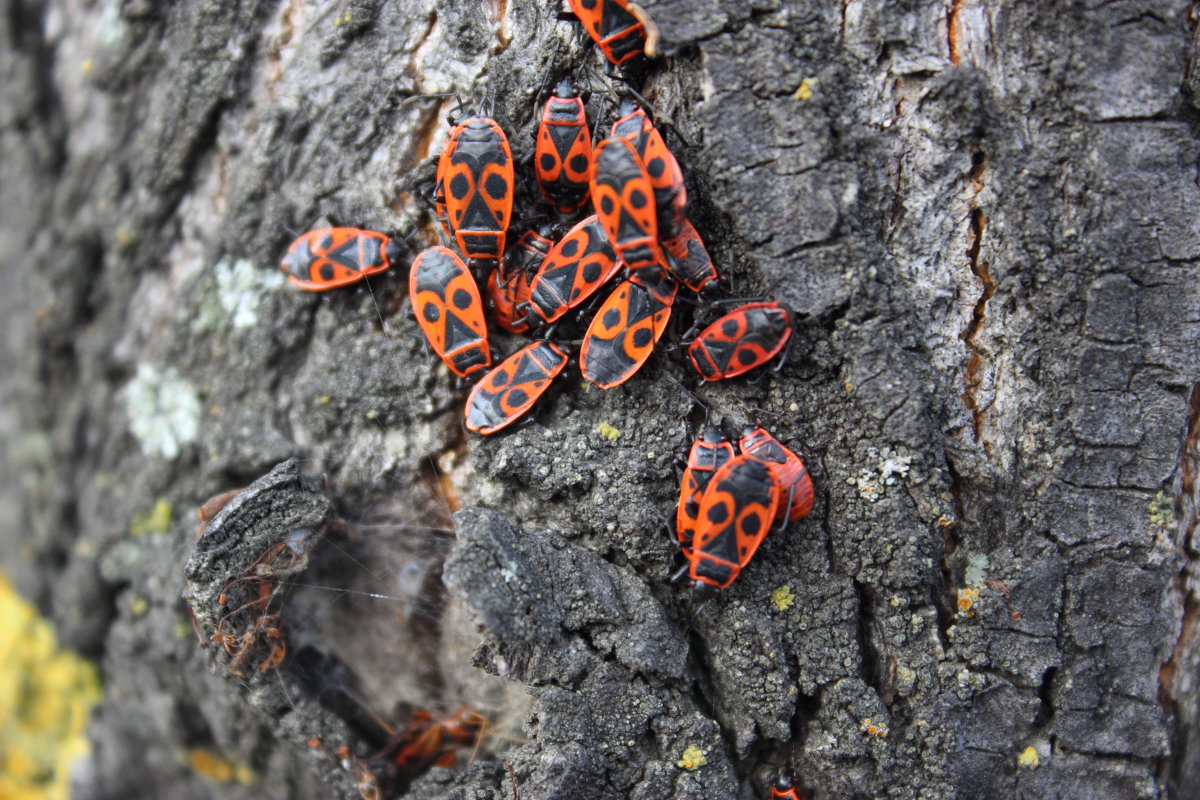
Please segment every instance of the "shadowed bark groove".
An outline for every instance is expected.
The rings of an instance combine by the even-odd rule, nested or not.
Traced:
[[[77,797],[358,797],[371,789],[360,759],[383,749],[414,707],[451,717],[465,704],[490,720],[473,762],[379,783],[386,796],[466,798],[542,798],[756,798],[787,768],[811,797],[1185,797],[1200,780],[1196,558],[1200,155],[1195,135],[1198,36],[1184,0],[1048,3],[970,0],[643,0],[665,52],[639,89],[676,131],[666,135],[686,174],[691,218],[735,295],[769,294],[798,312],[789,361],[778,374],[700,386],[670,342],[624,387],[601,393],[568,376],[531,423],[488,439],[462,438],[462,392],[430,358],[406,303],[407,262],[440,235],[426,203],[450,112],[490,112],[508,131],[519,173],[527,171],[543,94],[567,74],[589,87],[591,119],[610,124],[621,89],[581,30],[551,3],[382,0],[145,3],[14,0],[0,17],[0,276],[0,467],[0,568],[55,621],[62,640],[100,663],[105,687]],[[217,646],[198,647],[181,593],[196,541],[195,508],[212,494],[253,483],[291,457],[332,510],[273,596],[288,646],[282,667],[231,677]],[[662,523],[676,502],[676,466],[703,416],[679,382],[702,394],[713,422],[762,424],[803,453],[817,488],[811,517],[771,535],[733,587],[701,608],[669,576],[678,564]],[[397,234],[407,251],[398,270],[321,298],[290,290],[276,266],[293,233],[323,216]],[[245,542],[287,556],[290,517],[272,501]],[[197,751],[250,768],[240,783],[197,768]],[[541,211],[531,185],[522,185],[516,220],[530,225]],[[226,582],[208,573],[200,595],[212,604]],[[261,554],[237,552],[243,574]],[[220,624],[210,607],[196,625]]]

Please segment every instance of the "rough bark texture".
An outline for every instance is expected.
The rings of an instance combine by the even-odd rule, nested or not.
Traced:
[[[813,797],[1186,797],[1200,781],[1196,562],[1200,204],[1195,45],[1184,0],[1043,3],[1024,0],[644,0],[668,55],[651,69],[642,91],[675,125],[695,223],[738,294],[770,293],[801,314],[791,358],[780,374],[703,387],[716,417],[796,438],[818,484],[815,513],[767,542],[734,587],[698,611],[669,576],[674,554],[662,527],[678,489],[674,467],[702,415],[672,380],[694,381],[668,347],[626,386],[601,394],[572,377],[530,426],[482,441],[460,435],[462,395],[427,357],[405,302],[404,268],[361,291],[316,298],[285,287],[275,265],[292,234],[325,211],[433,241],[422,203],[453,100],[418,95],[451,91],[503,121],[519,161],[530,157],[539,91],[590,67],[593,114],[613,111],[597,52],[551,2],[104,2],[12,0],[0,16],[0,276],[0,445],[0,562],[55,621],[65,642],[100,661],[106,690],[77,797],[356,797],[355,775],[308,738],[366,753],[364,728],[319,688],[332,686],[386,717],[400,702],[451,713],[465,702],[492,717],[494,732],[473,764],[420,778],[410,797],[519,798],[754,798],[789,764]],[[288,661],[278,670],[231,678],[214,649],[197,647],[181,594],[197,528],[191,511],[209,495],[251,482],[292,456],[308,476],[324,473],[337,519],[287,592]],[[204,747],[252,767],[254,784],[214,785],[179,756]],[[688,745],[708,760],[694,771],[676,765]],[[771,599],[785,585],[793,605]]]

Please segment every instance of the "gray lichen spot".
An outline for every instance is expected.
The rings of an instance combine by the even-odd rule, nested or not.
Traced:
[[[223,260],[215,266],[219,303],[228,314],[234,328],[252,327],[258,320],[258,310],[264,293],[276,290],[284,284],[284,277],[281,272],[259,269],[245,259],[235,261]]]
[[[120,2],[109,2],[104,7],[100,14],[96,35],[98,43],[106,47],[110,47],[119,43],[124,36],[125,30],[125,25],[121,15]]]
[[[911,455],[903,455],[893,449],[885,447],[881,452],[872,446],[868,452],[868,458],[873,462],[877,462],[877,466],[862,468],[858,475],[846,479],[847,483],[856,487],[861,497],[869,503],[876,503],[886,492],[886,487],[894,485],[907,476],[912,459]]]
[[[144,454],[148,456],[160,455],[169,460],[177,458],[183,446],[195,440],[199,431],[200,403],[191,385],[182,379],[174,368],[168,367],[161,371],[149,364],[140,364],[134,379],[125,387],[124,394],[131,431],[137,439]]]
[[[968,556],[964,577],[965,583],[969,585],[982,584],[986,578],[989,567],[989,559],[987,555],[982,553],[975,553]]]
[[[264,296],[279,289],[286,281],[280,271],[260,269],[246,259],[223,259],[214,266],[213,273],[216,283],[216,303],[208,302],[202,304],[195,317],[194,328],[198,331],[209,331],[218,330],[227,325],[236,330],[251,328],[259,323],[259,310]]]

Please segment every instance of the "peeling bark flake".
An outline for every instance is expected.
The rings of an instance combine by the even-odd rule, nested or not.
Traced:
[[[950,61],[955,65],[959,65],[961,60],[959,44],[960,30],[959,17],[963,4],[963,0],[953,0],[947,14],[947,41]]]

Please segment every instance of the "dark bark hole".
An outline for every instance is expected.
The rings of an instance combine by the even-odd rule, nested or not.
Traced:
[[[873,642],[870,630],[875,617],[875,590],[855,580],[854,584],[859,603],[857,634],[861,655],[861,678],[882,696],[885,690],[884,684],[887,672],[881,668],[880,654]]]
[[[950,492],[954,508],[954,518],[951,524],[940,527],[943,538],[943,553],[940,565],[943,581],[943,591],[935,591],[933,597],[938,619],[938,625],[943,645],[948,644],[948,631],[956,619],[957,581],[950,560],[959,547],[959,525],[964,516],[961,494],[961,479],[948,453],[945,453],[945,461],[950,480]]]
[[[1044,728],[1052,719],[1055,711],[1051,697],[1055,677],[1058,671],[1058,667],[1050,667],[1045,670],[1038,694],[1040,702],[1040,706],[1033,725],[1037,728]]]

